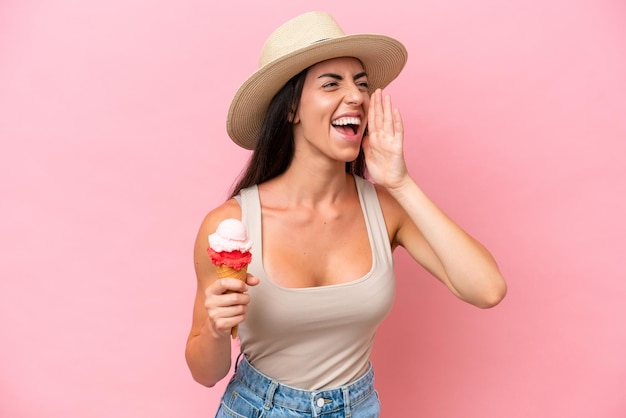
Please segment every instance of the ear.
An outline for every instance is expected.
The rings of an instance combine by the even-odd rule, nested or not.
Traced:
[[[288,121],[295,125],[299,123],[300,121],[300,119],[297,113],[298,112],[294,113],[294,111],[290,111],[288,115]]]

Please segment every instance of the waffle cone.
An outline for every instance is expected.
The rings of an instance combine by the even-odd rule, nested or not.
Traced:
[[[247,265],[238,270],[224,265],[214,265],[218,277],[221,278],[231,277],[243,281],[245,281],[247,277]],[[231,330],[231,336],[233,339],[237,338],[238,327],[234,326]]]
[[[247,276],[247,266],[245,266],[239,270],[229,267],[225,265],[215,265],[215,269],[218,277],[221,278],[230,277],[235,278],[242,281],[245,281]]]

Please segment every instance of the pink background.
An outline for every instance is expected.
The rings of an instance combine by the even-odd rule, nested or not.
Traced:
[[[621,0],[496,0],[344,2],[326,0],[307,2],[109,0],[105,2],[6,0],[0,3],[0,251],[0,417],[208,417],[214,414],[223,385],[211,390],[192,382],[183,357],[195,287],[191,253],[195,232],[204,214],[222,201],[249,153],[232,146],[225,133],[226,110],[235,89],[254,68],[263,40],[276,25],[301,12],[314,9],[331,11],[347,32],[382,32],[403,40],[411,54],[405,71],[389,90],[406,120],[407,156],[414,177],[438,204],[493,251],[509,283],[509,294],[501,305],[485,312],[462,303],[408,260],[403,250],[397,252],[398,297],[393,312],[380,330],[373,357],[384,417],[404,416],[436,418],[626,417],[626,302],[625,236],[626,183],[626,8]]]

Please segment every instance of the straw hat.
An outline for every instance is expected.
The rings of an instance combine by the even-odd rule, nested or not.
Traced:
[[[321,61],[345,56],[354,57],[361,61],[368,75],[368,82],[372,90],[385,87],[398,76],[407,61],[407,51],[399,41],[386,36],[374,34],[364,34],[346,35],[330,14],[321,12],[307,12],[288,21],[276,29],[264,43],[259,61],[259,69],[250,76],[241,86],[235,95],[230,107],[227,120],[227,131],[232,140],[241,147],[248,149],[254,149],[269,103],[274,95],[294,76],[303,70]]]

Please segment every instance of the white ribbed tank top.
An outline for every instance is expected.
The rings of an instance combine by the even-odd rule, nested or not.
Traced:
[[[241,349],[252,365],[264,374],[286,385],[307,390],[329,389],[339,387],[356,379],[367,370],[374,337],[377,327],[391,309],[395,293],[395,282],[391,249],[382,211],[373,185],[365,179],[355,176],[360,203],[366,222],[373,263],[370,271],[364,276],[354,281],[334,285],[306,288],[284,288],[273,283],[264,270],[262,262],[262,249],[261,208],[257,185],[241,190],[242,219],[253,242],[252,261],[248,271],[260,279],[260,284],[249,289],[251,299],[246,319],[239,327]]]

